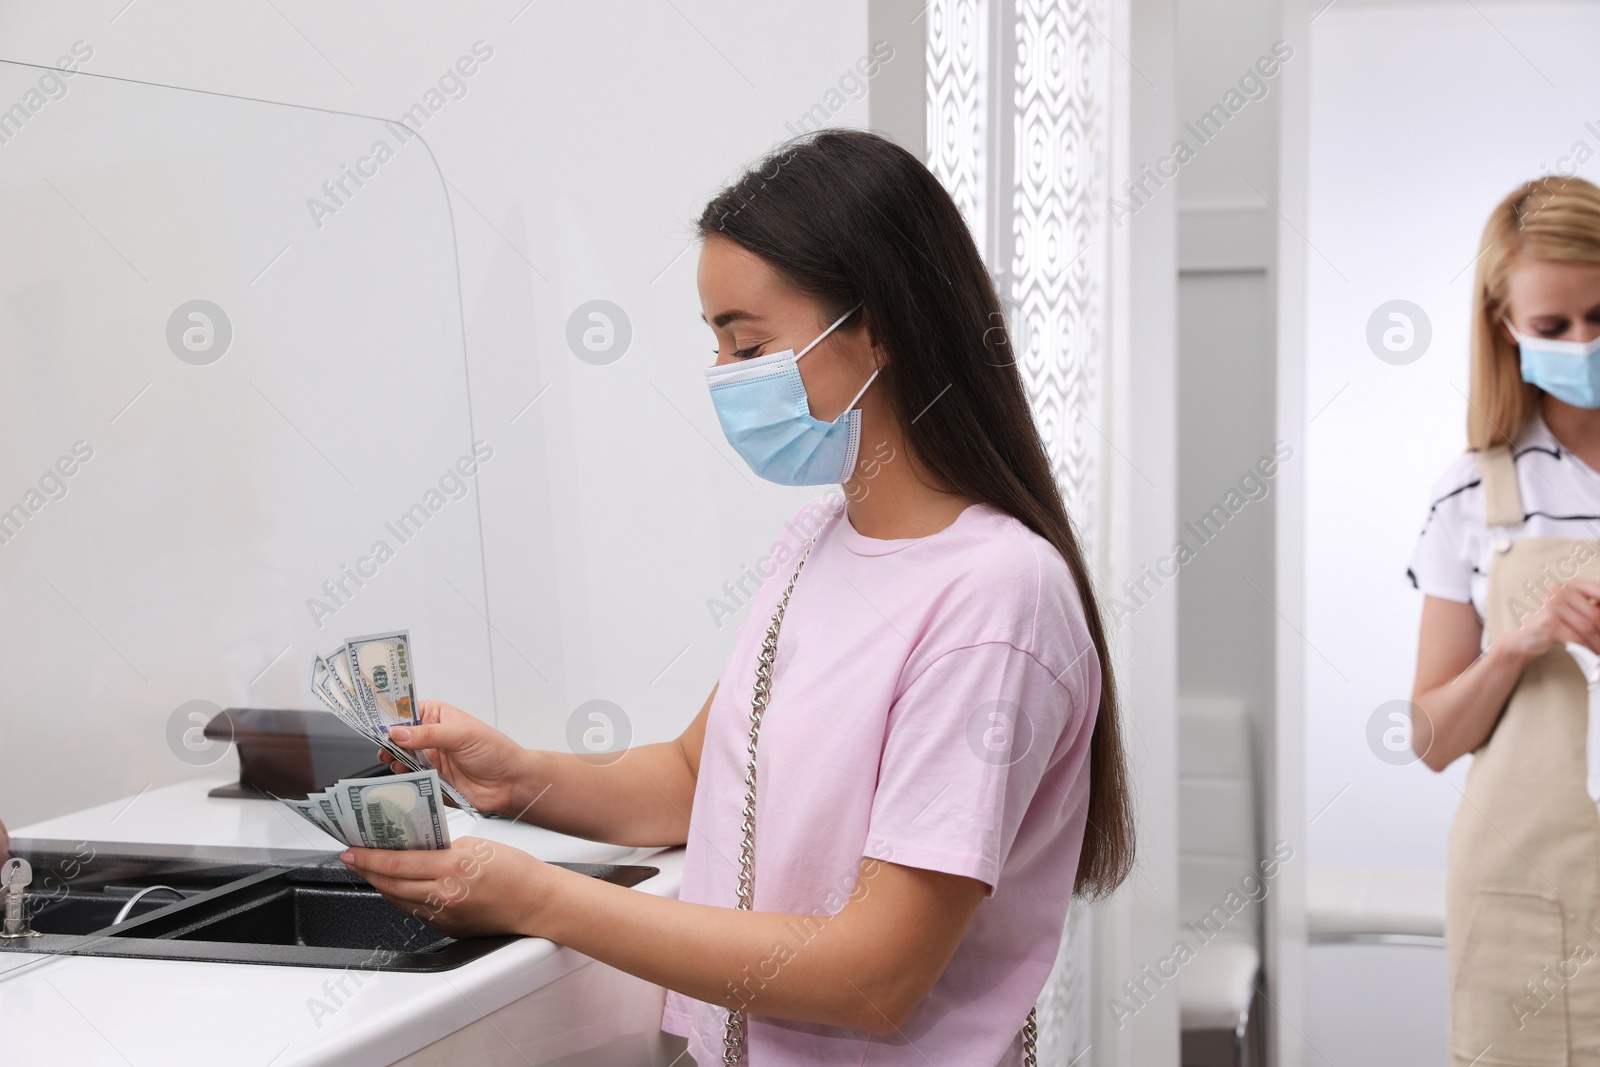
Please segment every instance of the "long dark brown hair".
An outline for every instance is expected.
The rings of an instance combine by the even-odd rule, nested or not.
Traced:
[[[858,303],[863,306],[843,327],[858,325],[864,313],[875,342],[889,355],[880,378],[917,462],[947,491],[987,504],[1018,519],[1054,546],[1070,568],[1098,657],[1102,690],[1090,746],[1090,793],[1086,830],[1073,893],[1092,899],[1107,895],[1128,877],[1134,858],[1135,821],[1110,653],[1093,583],[1033,419],[994,286],[964,220],[946,190],[913,155],[882,137],[861,131],[828,130],[785,143],[710,201],[696,224],[701,236],[721,235],[764,259],[798,290],[819,301],[829,321]]]

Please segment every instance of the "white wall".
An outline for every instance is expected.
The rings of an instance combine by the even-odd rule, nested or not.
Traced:
[[[1489,210],[1517,184],[1551,168],[1580,141],[1600,152],[1600,138],[1584,122],[1600,122],[1600,73],[1592,59],[1600,32],[1600,5],[1590,3],[1363,4],[1346,1],[1325,11],[1313,26],[1306,405],[1308,416],[1306,543],[1307,806],[1312,867],[1441,867],[1466,760],[1439,777],[1418,765],[1399,767],[1381,761],[1367,745],[1367,721],[1381,704],[1410,697],[1421,597],[1404,577],[1435,479],[1464,447],[1468,304],[1478,237]],[[1367,319],[1380,304],[1396,298],[1414,301],[1432,321],[1432,345],[1417,362],[1397,367],[1378,360],[1364,341]],[[1594,181],[1600,172],[1592,162],[1579,172]]]
[[[407,627],[423,656],[421,684],[493,708],[478,517],[470,489],[475,463],[448,193],[429,154],[377,120],[76,73],[68,84],[32,65],[0,63],[0,99],[28,101],[40,83],[57,93],[0,147],[0,476],[5,530],[0,530],[0,676],[6,697],[5,743],[20,804],[45,806],[125,783],[135,794],[168,768],[206,766],[229,756],[227,747],[185,744],[221,706],[301,706],[309,656],[350,635]],[[370,175],[320,230],[304,205],[330,175],[366,157]],[[71,443],[83,463],[45,475]]]
[[[1278,302],[1280,293],[1279,212],[1292,213],[1291,192],[1279,183],[1285,102],[1304,76],[1309,50],[1296,10],[1272,0],[1186,0],[1181,4],[1176,135],[1195,151],[1176,181],[1179,213],[1179,457],[1178,522],[1195,523],[1233,496],[1249,501],[1203,545],[1193,533],[1185,538],[1197,553],[1178,578],[1180,691],[1185,697],[1239,701],[1252,718],[1262,854],[1282,840],[1303,855],[1303,825],[1297,803],[1302,784],[1297,762],[1284,774],[1284,751],[1299,755],[1298,706],[1277,699],[1283,619],[1294,616],[1296,590],[1277,580],[1286,557],[1277,517],[1290,500],[1305,446],[1299,435],[1283,431],[1295,412],[1280,407]],[[1262,959],[1271,1007],[1265,1019],[1273,1063],[1292,1064],[1310,1059],[1304,1041],[1301,866],[1291,861],[1274,877],[1262,914]],[[1185,883],[1182,920],[1215,906],[1205,878]],[[1214,106],[1239,106],[1225,126],[1202,144],[1194,129]],[[1258,465],[1283,439],[1294,451],[1268,478],[1260,478]]]
[[[1235,490],[1262,456],[1271,454],[1275,438],[1272,212],[1262,196],[1276,198],[1278,102],[1283,74],[1261,80],[1265,95],[1250,101],[1206,144],[1187,127],[1223,99],[1281,37],[1273,4],[1191,0],[1181,5],[1177,136],[1196,150],[1175,183],[1179,209],[1179,387],[1180,452],[1178,522],[1195,522]],[[1253,500],[1204,546],[1189,535],[1197,556],[1183,568],[1178,585],[1180,620],[1180,690],[1186,695],[1240,699],[1258,721],[1270,713],[1272,676],[1273,525],[1270,481],[1262,499]]]
[[[710,690],[732,636],[732,623],[715,626],[706,602],[759,556],[802,495],[757,483],[722,441],[700,375],[713,343],[699,319],[690,224],[710,195],[739,168],[790,134],[789,125],[834,90],[869,48],[865,3],[829,0],[778,6],[683,0],[675,4],[403,3],[376,9],[281,0],[275,5],[143,0],[135,4],[7,5],[0,13],[5,58],[50,64],[77,38],[94,42],[96,73],[381,116],[395,116],[414,102],[478,39],[496,50],[464,97],[433,118],[425,136],[451,189],[475,428],[498,452],[479,478],[499,724],[526,744],[565,747],[567,717],[583,701],[604,697],[624,709],[637,741],[676,734]],[[146,759],[116,761],[68,788],[60,780],[63,753],[7,754],[0,784],[0,815],[14,824],[188,776],[193,770],[162,751]],[[626,356],[607,367],[581,363],[565,343],[568,316],[578,304],[596,297],[614,301],[630,318],[634,337]],[[306,707],[296,673],[260,703]],[[835,122],[866,125],[867,101],[839,96]],[[36,712],[10,704],[0,722]],[[146,725],[159,732],[166,709]]]
[[[1178,928],[1176,703],[1178,619],[1175,599],[1160,595],[1138,610],[1112,637],[1138,821],[1137,864],[1127,883],[1102,907],[1096,924],[1095,1063],[1172,1064],[1179,1055],[1178,1004],[1170,989],[1151,997],[1132,1018],[1113,1021],[1112,997],[1125,995],[1125,984],[1172,953],[1172,934]],[[1177,215],[1175,200],[1163,197],[1142,208],[1125,226],[1111,229],[1109,405],[1111,409],[1109,539],[1113,588],[1138,575],[1143,564],[1169,551],[1175,527],[1177,471],[1176,294]],[[1166,149],[1173,122],[1175,95],[1170,73],[1176,69],[1177,4],[1172,0],[1114,4],[1113,46],[1126,61],[1112,63],[1111,185],[1116,190],[1145,162]],[[1160,81],[1140,78],[1140,71],[1154,71]]]

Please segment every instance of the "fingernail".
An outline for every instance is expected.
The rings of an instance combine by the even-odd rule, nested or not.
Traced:
[[[347,864],[353,863],[355,858],[352,851],[346,850],[339,857],[341,861]]]
[[[409,729],[403,726],[395,726],[390,729],[389,736],[396,741],[405,741],[409,740]]]

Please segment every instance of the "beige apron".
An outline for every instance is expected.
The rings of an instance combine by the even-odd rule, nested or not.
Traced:
[[[1526,667],[1491,735],[1476,752],[1449,838],[1446,938],[1451,1000],[1450,1047],[1452,1066],[1600,1067],[1600,880],[1600,815],[1586,788],[1588,693],[1583,671],[1564,647],[1558,646]],[[1496,542],[1488,574],[1485,627],[1488,641],[1518,627],[1542,603],[1552,582],[1577,577],[1600,581],[1600,541],[1540,538]],[[1499,447],[1478,454],[1488,526],[1517,525],[1525,520],[1509,450]]]

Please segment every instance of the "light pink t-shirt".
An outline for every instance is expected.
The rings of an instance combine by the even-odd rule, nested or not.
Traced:
[[[1057,953],[1084,834],[1089,782],[1088,750],[1100,691],[1099,667],[1069,570],[1057,551],[1015,519],[981,504],[967,508],[951,526],[927,538],[871,539],[854,531],[838,497],[808,505],[790,520],[737,637],[709,713],[689,832],[681,900],[735,907],[750,707],[759,647],[800,550],[820,524],[820,537],[801,574],[782,625],[769,707],[759,734],[754,910],[826,917],[848,903],[864,856],[979,879],[990,888],[947,969],[898,1034],[882,1037],[844,1028],[747,1015],[748,1063],[755,1067],[843,1064],[977,1067],[1020,1062],[1020,1027],[1046,980]],[[668,991],[662,1026],[689,1039],[691,1053],[702,1067],[721,1063],[724,1009]],[[773,976],[772,961],[751,961],[750,988]],[[800,951],[808,928],[792,926],[787,951]]]

